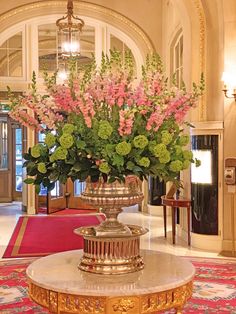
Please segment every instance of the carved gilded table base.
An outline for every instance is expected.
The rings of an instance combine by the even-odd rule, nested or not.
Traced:
[[[111,275],[106,275],[92,274],[78,269],[79,262],[83,255],[83,250],[74,250],[50,255],[36,260],[27,268],[26,272],[29,284],[29,295],[33,301],[48,309],[51,313],[70,314],[153,314],[163,310],[176,309],[176,313],[180,314],[183,307],[192,294],[192,284],[195,272],[193,265],[185,259],[169,254],[155,251],[145,250],[141,250],[145,265],[144,269],[139,271],[127,274]]]
[[[113,297],[100,297],[75,295],[57,292],[45,289],[36,285],[29,281],[29,295],[31,299],[46,308],[52,313],[69,314],[77,313],[82,314],[153,314],[157,312],[174,308],[178,314],[182,313],[182,309],[185,304],[192,294],[192,281],[180,287],[171,290],[155,293],[138,296],[131,296],[123,297],[125,296]]]

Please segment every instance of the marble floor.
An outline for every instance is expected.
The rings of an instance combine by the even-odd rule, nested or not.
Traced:
[[[171,232],[170,220],[168,223],[168,234],[167,239],[164,238],[163,231],[163,221],[162,217],[153,216],[141,213],[135,208],[126,208],[123,213],[119,215],[119,220],[128,224],[135,224],[140,225],[149,229],[148,233],[142,237],[141,244],[141,248],[144,249],[156,250],[165,252],[181,256],[191,256],[214,257],[212,258],[220,257],[217,253],[200,250],[192,247],[188,247],[186,242],[185,242],[180,239],[176,238],[176,245],[172,245],[171,236]],[[19,203],[6,204],[0,203],[0,259],[4,252],[9,241],[19,216],[26,214],[21,211],[21,204]]]

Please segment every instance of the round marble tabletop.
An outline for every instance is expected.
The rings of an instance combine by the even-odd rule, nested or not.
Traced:
[[[173,255],[160,252],[145,250],[141,251],[145,264],[145,268],[137,272],[121,275],[100,275],[92,274],[82,271],[76,268],[83,253],[82,249],[54,254],[39,259],[33,262],[27,269],[27,276],[29,280],[29,293],[32,299],[43,306],[47,307],[52,313],[98,313],[121,314],[156,313],[157,311],[172,308],[176,308],[177,313],[180,313],[183,306],[192,293],[192,282],[195,271],[191,263],[182,258]]]

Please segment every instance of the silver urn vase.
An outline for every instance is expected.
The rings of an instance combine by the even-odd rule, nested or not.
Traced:
[[[79,269],[87,272],[101,274],[120,274],[132,272],[140,270],[144,267],[143,259],[140,255],[140,236],[146,233],[149,230],[136,225],[126,225],[118,221],[117,217],[122,211],[122,207],[132,206],[141,202],[143,198],[140,181],[136,176],[128,176],[124,184],[117,181],[111,183],[107,183],[102,180],[94,183],[89,180],[86,183],[86,187],[81,197],[82,201],[96,208],[100,208],[107,218],[98,226],[76,228],[75,233],[83,236],[84,240],[84,253],[79,265]]]

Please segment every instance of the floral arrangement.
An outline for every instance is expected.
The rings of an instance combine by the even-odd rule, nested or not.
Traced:
[[[50,77],[45,73],[45,81],[47,90],[44,95],[37,92],[35,74],[33,77],[31,89],[28,94],[16,99],[12,95],[9,115],[23,125],[45,133],[45,142],[36,144],[24,156],[27,174],[32,177],[25,180],[26,183],[35,184],[38,191],[41,183],[50,190],[54,187],[55,181],[66,182],[68,178],[83,181],[90,177],[93,182],[97,182],[101,176],[106,182],[123,181],[127,175],[135,175],[142,180],[150,176],[156,176],[166,181],[176,181],[180,171],[188,168],[192,162],[199,166],[199,161],[193,159],[193,153],[186,148],[189,142],[189,136],[183,132],[187,124],[184,119],[190,108],[196,106],[197,101],[204,88],[204,82],[202,77],[199,85],[193,84],[193,92],[187,92],[185,86],[178,88],[173,84],[169,88],[169,83],[163,72],[163,66],[159,56],[155,54],[147,57],[146,62],[142,69],[142,77],[139,82],[134,76],[134,67],[130,51],[126,52],[124,58],[118,51],[110,51],[110,59],[103,54],[101,66],[97,67],[95,61],[91,62],[81,74],[77,75],[75,69],[75,63],[71,62],[69,80],[61,85],[56,83],[56,74]]]

